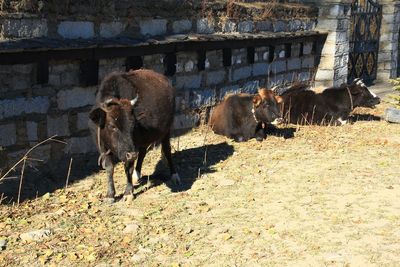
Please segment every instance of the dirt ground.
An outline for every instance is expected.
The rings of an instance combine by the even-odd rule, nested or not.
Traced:
[[[8,241],[0,256],[0,266],[197,266],[400,266],[400,125],[377,121],[362,120],[342,127],[293,126],[282,127],[261,143],[254,140],[244,143],[237,143],[213,134],[204,126],[173,140],[174,156],[183,182],[182,186],[174,186],[169,182],[161,182],[167,172],[160,158],[159,149],[150,152],[144,163],[143,175],[158,173],[148,180],[146,175],[134,201],[102,202],[106,189],[105,173],[102,171],[70,186],[67,190],[62,189],[24,203],[18,207],[0,206],[0,239]],[[20,234],[39,229],[48,229],[52,233],[38,241],[22,241]],[[121,165],[116,174],[117,192],[122,193],[126,184]],[[381,105],[373,114],[381,115],[384,109]],[[363,120],[369,116],[359,116]]]

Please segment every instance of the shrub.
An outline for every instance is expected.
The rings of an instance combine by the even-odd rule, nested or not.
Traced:
[[[397,108],[400,108],[400,77],[398,77],[398,78],[390,80],[390,83],[393,84],[393,89],[397,94],[390,95],[390,99],[391,98],[395,101],[394,105],[395,104]]]

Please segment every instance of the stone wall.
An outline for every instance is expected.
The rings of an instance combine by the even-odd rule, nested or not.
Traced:
[[[400,73],[398,73],[399,55],[399,51],[398,50],[400,41],[399,37],[400,29],[400,1],[383,0],[381,3],[383,8],[382,13],[382,22],[380,38],[380,48],[378,56],[378,75],[377,79],[380,81],[387,82],[391,78],[400,76]]]
[[[35,0],[25,0],[21,1],[1,0],[0,5],[0,39],[44,37],[74,39],[79,38],[85,39],[98,38],[130,37],[142,39],[173,34],[191,33],[242,32],[273,31],[277,32],[288,31],[311,30],[315,26],[316,14],[316,9],[309,6],[297,4],[291,6],[280,4],[271,5],[266,3],[258,4],[247,3],[243,5],[234,1],[178,0],[160,0],[134,1],[124,0],[120,1],[98,0],[89,1],[83,0],[68,1],[64,0],[39,1]]]
[[[102,78],[112,71],[125,71],[132,59],[123,57],[101,59],[93,65],[96,72],[94,76],[97,80],[88,85],[84,75],[86,60],[51,60],[43,67],[38,63],[15,65],[0,65],[0,158],[1,168],[5,168],[17,160],[28,147],[51,136],[56,135],[68,144],[51,143],[41,148],[39,158],[51,162],[54,170],[60,170],[55,163],[62,164],[67,167],[69,157],[88,159],[88,155],[96,155],[96,148],[87,126],[88,114],[95,100],[95,93]],[[241,92],[255,93],[259,87],[276,85],[296,81],[312,81],[319,57],[315,48],[315,36],[306,41],[290,42],[283,40],[281,44],[271,45],[266,41],[265,45],[232,49],[228,48],[203,51],[184,51],[173,54],[152,54],[139,57],[142,64],[135,66],[149,68],[161,73],[166,73],[177,91],[176,101],[177,105],[174,126],[174,130],[185,129],[195,126],[199,123],[201,110],[217,103],[227,94]],[[47,70],[45,79],[38,74],[43,72],[43,68]]]

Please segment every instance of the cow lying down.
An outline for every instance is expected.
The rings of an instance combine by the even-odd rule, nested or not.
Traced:
[[[285,120],[290,123],[297,124],[340,125],[346,124],[349,116],[355,107],[366,107],[371,108],[380,103],[380,99],[372,92],[366,86],[361,79],[355,79],[351,85],[342,85],[339,87],[326,88],[321,94],[307,89],[307,85],[294,85],[281,95],[277,99],[281,107],[282,114]]]
[[[171,174],[171,178],[175,183],[179,183],[180,179],[174,167],[171,156],[170,131],[174,115],[174,106],[175,92],[166,77],[151,70],[138,70],[125,73],[110,73],[102,82],[96,96],[96,104],[89,115],[89,126],[97,144],[100,153],[99,162],[106,170],[108,179],[108,186],[107,197],[113,199],[115,195],[115,190],[113,178],[114,166],[117,162],[124,161],[125,172],[127,179],[127,183],[124,195],[131,195],[133,191],[133,185],[138,183],[140,177],[143,160],[150,145],[161,143],[162,150],[167,160]],[[133,169],[136,158],[137,162]],[[132,182],[132,174],[134,179]]]
[[[265,130],[262,124],[267,124],[271,123],[276,124],[281,121],[279,114],[279,107],[275,96],[271,90],[264,89],[260,89],[257,95],[243,94],[229,95],[218,105],[214,109],[210,118],[209,125],[215,133],[226,136],[233,139],[238,142],[245,141],[254,137],[259,141],[262,141],[265,137]]]

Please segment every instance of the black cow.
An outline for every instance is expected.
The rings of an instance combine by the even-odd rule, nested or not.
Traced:
[[[361,79],[356,79],[349,85],[344,84],[339,87],[328,88],[320,93],[316,93],[311,90],[307,90],[308,85],[302,84],[298,84],[293,86],[277,98],[282,110],[282,115],[286,121],[295,124],[310,124],[333,125],[342,125],[346,123],[349,116],[355,107],[367,107],[371,108],[380,103],[380,99],[372,92],[366,86]]]
[[[243,94],[229,95],[218,105],[214,109],[210,118],[209,125],[215,133],[229,137],[239,142],[247,140],[254,137],[259,141],[264,140],[265,134],[263,124],[276,123],[280,122],[279,110],[279,106],[272,91],[267,89],[260,89],[257,95]]]
[[[124,73],[114,72],[104,78],[96,96],[96,104],[89,115],[91,121],[89,125],[92,133],[95,137],[100,152],[99,163],[107,170],[108,182],[108,188],[107,197],[114,198],[115,192],[113,177],[114,165],[120,161],[124,162],[127,184],[124,195],[129,195],[133,193],[133,185],[139,182],[142,164],[148,148],[152,145],[161,143],[162,150],[168,162],[171,174],[171,179],[176,183],[180,183],[180,179],[174,167],[171,156],[170,131],[174,116],[175,96],[175,91],[166,77],[153,71],[141,69]],[[136,158],[137,162],[133,169]],[[132,174],[134,179],[132,183]]]

